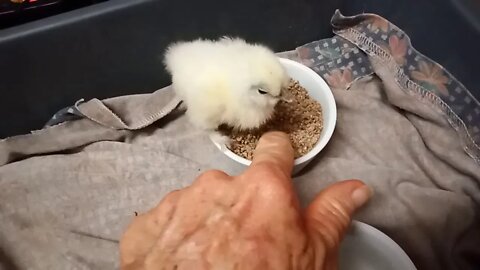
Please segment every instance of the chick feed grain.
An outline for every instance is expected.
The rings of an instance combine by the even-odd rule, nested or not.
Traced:
[[[295,158],[301,157],[310,151],[318,141],[323,127],[322,109],[319,103],[315,100],[309,97],[308,92],[297,81],[291,80],[288,90],[293,95],[293,101],[289,103],[282,101],[277,103],[273,117],[264,125],[258,129],[246,131],[240,131],[224,126],[220,127],[220,131],[231,138],[230,150],[236,154],[250,160],[253,158],[253,152],[261,135],[268,131],[282,131],[289,134],[294,151]]]

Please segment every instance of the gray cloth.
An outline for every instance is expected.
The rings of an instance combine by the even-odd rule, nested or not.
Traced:
[[[211,168],[222,169],[231,174],[240,173],[240,168],[216,149],[206,135],[194,129],[188,122],[171,88],[167,87],[150,94],[118,97],[102,101],[94,99],[77,105],[84,118],[63,123],[25,135],[0,140],[0,269],[114,269],[119,267],[118,240],[135,213],[145,211],[156,205],[163,196],[171,191],[188,185],[200,172]],[[381,57],[372,53],[368,58],[373,74],[361,76],[345,85],[332,83],[332,77],[324,76],[332,87],[338,109],[338,119],[334,135],[325,149],[294,181],[302,204],[307,204],[319,190],[329,184],[342,179],[358,178],[368,183],[376,191],[372,201],[355,218],[372,225],[386,233],[404,248],[419,269],[474,269],[475,262],[480,256],[480,225],[478,214],[480,199],[480,168],[475,159],[475,143],[466,136],[436,104],[411,92],[417,89],[400,83],[402,78],[387,57]],[[309,59],[293,50],[280,55],[304,62]],[[344,19],[346,29],[359,22]]]

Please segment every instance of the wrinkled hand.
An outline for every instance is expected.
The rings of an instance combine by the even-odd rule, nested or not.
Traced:
[[[121,269],[157,270],[164,269],[217,269],[221,270],[238,269],[258,270],[305,269],[338,269],[337,257],[340,243],[354,212],[368,200],[371,194],[370,189],[357,179],[336,183],[320,193],[302,214],[298,200],[293,189],[290,176],[293,165],[293,151],[287,136],[281,132],[267,133],[262,137],[255,152],[252,164],[242,175],[232,177],[220,171],[209,171],[199,176],[191,186],[169,194],[153,209],[135,218],[120,242]]]

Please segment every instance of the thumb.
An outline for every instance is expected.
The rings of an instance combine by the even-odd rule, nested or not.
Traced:
[[[327,252],[335,253],[339,247],[345,233],[350,224],[354,212],[368,201],[372,194],[371,189],[362,182],[358,180],[348,180],[335,183],[328,187],[318,194],[312,203],[307,207],[305,215],[305,221],[312,238],[319,244],[325,247]]]

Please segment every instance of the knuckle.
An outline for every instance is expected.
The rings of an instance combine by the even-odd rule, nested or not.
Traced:
[[[289,180],[281,171],[276,165],[266,163],[262,163],[256,165],[253,171],[255,181],[253,182],[260,190],[267,191],[271,194],[275,195],[275,197],[283,197],[291,195],[291,191],[288,185]]]
[[[335,247],[339,244],[344,233],[348,227],[351,221],[350,213],[343,203],[335,200],[326,200],[313,209],[308,213],[310,224],[321,237],[327,247],[331,248]]]
[[[282,171],[282,168],[278,165],[274,163],[265,162],[261,162],[263,163],[256,164],[254,169],[256,174],[260,175],[266,179],[269,180],[274,180],[276,181],[281,180],[285,180],[286,177]]]
[[[329,210],[330,216],[335,218],[336,223],[338,223],[338,225],[342,225],[342,227],[346,227],[350,222],[350,213],[347,209],[347,206],[341,202],[337,200],[328,200],[325,204],[325,208]]]
[[[198,176],[196,180],[197,184],[206,184],[218,181],[220,180],[221,181],[227,180],[230,176],[228,176],[225,172],[218,170],[211,170],[207,171]]]
[[[170,205],[175,204],[178,200],[181,194],[181,190],[174,190],[170,192],[159,202],[159,203],[157,206],[158,209],[161,205],[167,204],[165,205]]]
[[[329,251],[330,250],[336,248],[339,244],[341,240],[341,236],[338,229],[333,224],[326,222],[322,228],[322,230],[318,231],[321,237],[323,242]]]

